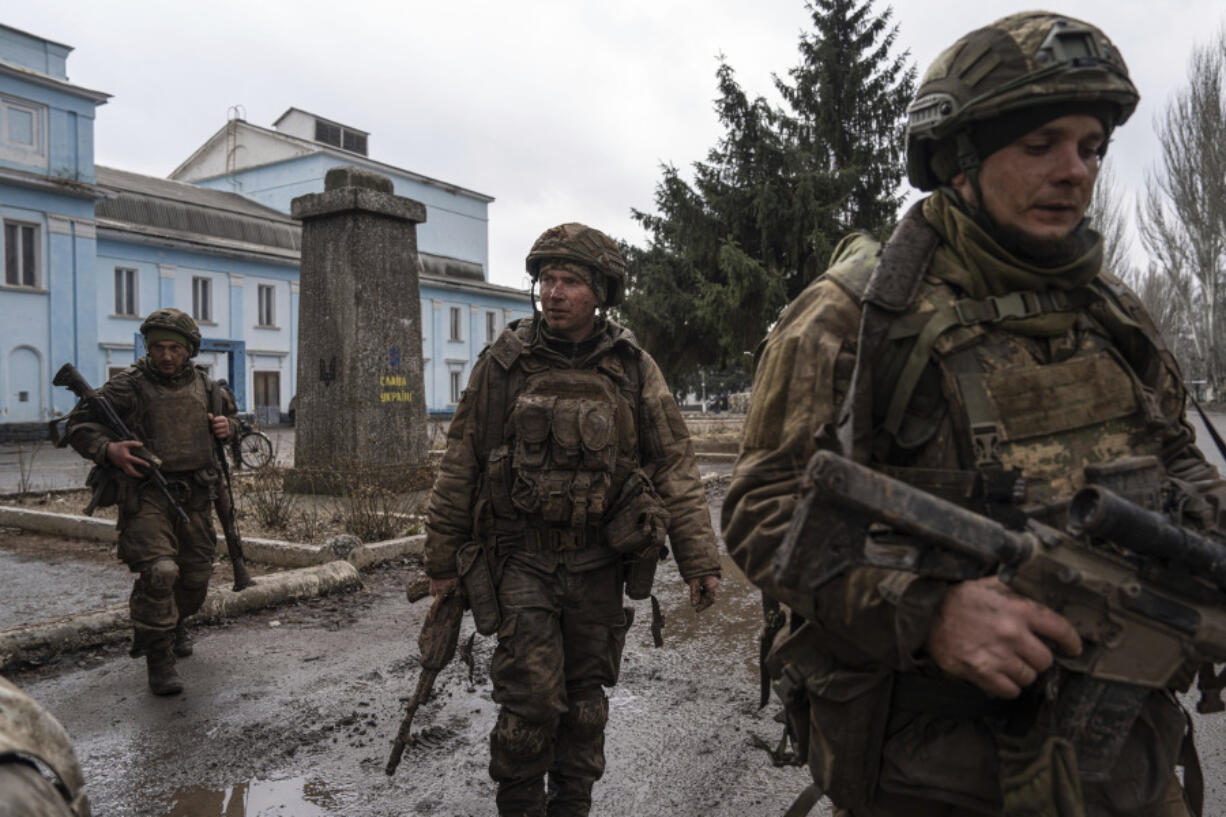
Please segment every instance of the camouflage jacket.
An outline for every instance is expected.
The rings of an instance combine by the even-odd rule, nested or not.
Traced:
[[[606,320],[595,338],[564,350],[544,339],[538,319],[524,319],[510,324],[475,364],[448,431],[448,443],[429,503],[425,555],[427,573],[434,578],[456,577],[456,552],[473,537],[481,484],[494,446],[511,437],[510,415],[526,373],[544,368],[598,371],[618,383],[632,417],[632,428],[618,432],[632,435],[634,458],[663,500],[671,517],[667,532],[682,579],[720,573],[714,533],[688,430],[657,365],[625,328]],[[566,555],[579,569],[613,561],[616,552],[602,545]]]
[[[890,678],[898,672],[943,677],[925,651],[927,636],[948,585],[936,579],[875,567],[855,567],[811,597],[777,586],[772,575],[772,558],[788,527],[819,427],[835,419],[853,373],[861,314],[858,288],[875,265],[881,245],[860,235],[839,245],[831,269],[789,305],[765,342],[758,363],[742,448],[722,512],[723,533],[730,554],[754,584],[808,618],[805,675],[823,737],[810,752],[810,765],[819,777],[848,771],[845,761],[862,766],[846,774],[864,783],[992,811],[999,796],[991,737],[981,724],[920,724],[864,743],[859,737],[876,714],[889,708]],[[1027,382],[1025,376],[1072,364],[1100,377],[1083,382],[1066,376],[1066,392],[1012,395],[1002,412],[1021,414],[1036,396],[1044,413],[1071,393],[1084,418],[1062,419],[1063,435],[1039,427],[1012,452],[1021,470],[1039,476],[1026,489],[1041,504],[1055,501],[1075,488],[1082,464],[1129,453],[1158,454],[1169,476],[1182,482],[1195,497],[1196,517],[1205,527],[1217,527],[1226,490],[1195,445],[1183,412],[1184,392],[1176,369],[1139,302],[1103,273],[1092,284],[1072,328],[1055,338],[1024,337],[994,323],[957,328],[936,344],[893,435],[880,433],[902,367],[888,346],[874,370],[873,452],[869,464],[919,484],[922,475],[958,476],[970,470],[964,411],[958,409],[957,377],[938,364],[970,349],[987,378],[1008,369],[1007,383]],[[1173,766],[1184,719],[1175,708],[1157,700],[1141,721],[1152,730],[1136,739],[1157,748],[1137,752],[1107,793],[1129,803],[1147,802]],[[893,322],[892,334],[904,335],[907,323],[922,325],[925,312],[940,309],[960,297],[948,282],[927,274],[910,309]],[[941,244],[932,263],[963,264],[952,246]],[[1082,440],[1078,423],[1095,428],[1100,437]],[[1103,363],[1106,359],[1128,361],[1128,366]]]

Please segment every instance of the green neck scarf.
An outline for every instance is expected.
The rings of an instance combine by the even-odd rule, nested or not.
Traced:
[[[1051,289],[1073,290],[1087,285],[1099,273],[1103,258],[1103,242],[1101,236],[1088,229],[1089,248],[1073,260],[1058,266],[1041,266],[1023,260],[1006,250],[945,194],[937,193],[928,197],[923,206],[923,214],[943,239],[943,245],[934,256],[929,273],[959,288],[970,298],[978,299],[1018,292],[1042,292]],[[1002,322],[1001,327],[1028,336],[1050,337],[1061,335],[1071,329],[1076,319],[1076,312],[1046,314]]]

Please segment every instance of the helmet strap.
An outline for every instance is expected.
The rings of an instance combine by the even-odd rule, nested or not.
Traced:
[[[978,173],[980,166],[980,160],[977,150],[972,141],[968,130],[962,130],[956,135],[955,140],[957,151],[957,160],[959,169],[966,177],[975,195],[974,209],[982,209],[982,193],[979,182]],[[964,203],[971,207],[970,202]]]

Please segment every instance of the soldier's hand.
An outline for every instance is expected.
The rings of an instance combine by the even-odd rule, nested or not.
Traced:
[[[429,593],[436,598],[449,594],[455,590],[458,585],[458,578],[437,579],[431,578],[429,584]]]
[[[690,594],[690,603],[697,612],[704,610],[714,603],[720,581],[719,577],[712,575],[697,577],[689,580]]]
[[[134,455],[133,451],[141,447],[142,443],[136,440],[127,440],[108,443],[106,450],[106,458],[111,464],[130,476],[140,478],[144,476],[143,470],[148,464],[142,459]]]
[[[1045,640],[1068,655],[1078,655],[1082,649],[1081,638],[1068,620],[1049,608],[1012,591],[995,577],[957,583],[947,593],[929,633],[927,645],[929,653],[943,670],[975,684],[991,695],[1003,698],[1014,698],[1053,663],[1054,657]]]
[[[224,416],[216,416],[209,412],[207,416],[209,421],[213,435],[219,439],[227,439],[230,435],[230,425],[228,419]]]

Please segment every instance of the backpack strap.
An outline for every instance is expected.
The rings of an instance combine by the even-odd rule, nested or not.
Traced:
[[[862,315],[857,344],[856,359],[849,386],[836,421],[838,443],[844,455],[865,463],[869,457],[873,432],[872,425],[873,367],[887,339],[891,323],[914,302],[924,275],[939,244],[939,235],[923,215],[923,199],[909,209],[881,251],[878,262],[869,279],[862,301]]]

